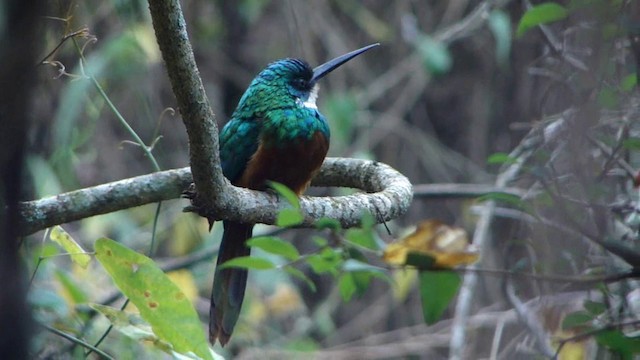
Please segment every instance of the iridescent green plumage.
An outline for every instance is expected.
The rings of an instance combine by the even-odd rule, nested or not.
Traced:
[[[330,131],[325,118],[319,113],[315,103],[317,92],[317,81],[340,65],[363,52],[377,45],[375,44],[338,57],[312,70],[306,62],[298,59],[283,59],[270,64],[256,76],[242,97],[230,120],[220,132],[220,151],[223,173],[234,185],[264,191],[267,181],[276,181],[286,185],[299,195],[304,191],[324,160],[329,146]],[[216,270],[212,293],[210,315],[210,340],[213,344],[218,339],[222,345],[227,344],[239,316],[246,286],[247,270],[239,269]],[[224,221],[224,232],[217,261],[218,265],[236,257],[250,255],[250,249],[244,244],[252,235],[253,224]]]

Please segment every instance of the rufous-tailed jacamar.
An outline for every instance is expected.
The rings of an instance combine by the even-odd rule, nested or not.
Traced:
[[[223,173],[234,185],[257,190],[265,190],[268,180],[282,183],[299,195],[305,190],[323,162],[329,147],[330,132],[326,119],[318,110],[316,103],[318,88],[317,82],[331,71],[360,54],[378,45],[372,44],[333,59],[313,69],[303,60],[288,58],[271,63],[255,77],[241,98],[229,122],[225,125],[220,134],[220,153]],[[229,268],[215,271],[210,310],[210,341],[215,344],[216,338],[224,346],[229,340],[239,316],[244,296],[248,273],[246,269]],[[253,224],[223,221],[224,229],[216,266],[234,258],[249,255],[251,249],[244,244],[252,235]]]

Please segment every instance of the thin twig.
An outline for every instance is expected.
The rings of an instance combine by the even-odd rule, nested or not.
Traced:
[[[100,356],[105,359],[109,359],[113,360],[114,358],[110,356],[110,355],[86,342],[79,339],[73,336],[45,324],[39,324],[49,331],[70,341],[76,344],[91,350]]]

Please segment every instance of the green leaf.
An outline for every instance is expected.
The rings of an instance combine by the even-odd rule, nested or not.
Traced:
[[[517,162],[517,159],[512,157],[505,153],[499,152],[498,152],[489,156],[487,160],[487,164],[492,165],[512,164]]]
[[[337,251],[331,248],[327,247],[318,254],[311,255],[305,259],[315,273],[320,274],[329,272],[335,275],[337,274],[341,264],[343,260],[341,254]]]
[[[545,24],[561,20],[568,16],[569,12],[566,8],[561,5],[554,2],[546,2],[534,6],[526,12],[520,20],[517,29],[516,36],[520,37],[527,31],[532,28],[542,24]]]
[[[607,309],[606,305],[602,302],[598,302],[587,300],[586,300],[583,305],[586,310],[592,315],[597,316],[604,313]]]
[[[305,282],[312,292],[316,292],[318,290],[317,289],[314,282],[303,272],[298,269],[291,266],[285,266],[284,269],[288,274]]]
[[[606,331],[602,331],[595,335],[596,341],[600,344],[614,351],[619,352],[623,359],[633,359],[633,354],[637,354],[640,353],[640,338],[634,338],[626,337],[620,330],[610,330]]]
[[[303,222],[304,218],[302,214],[299,209],[290,208],[286,208],[279,211],[276,221],[276,225],[280,227],[288,227],[295,226]]]
[[[290,260],[294,260],[300,257],[298,250],[291,244],[279,238],[275,237],[267,236],[257,237],[252,238],[247,241],[247,245],[251,247],[256,247],[261,249],[269,253],[282,256]]]
[[[508,60],[511,48],[511,42],[512,40],[511,35],[512,31],[511,26],[511,21],[507,13],[499,9],[491,11],[488,21],[488,25],[494,37],[496,45],[496,59],[499,64],[505,64]]]
[[[136,313],[131,313],[115,308],[99,304],[88,304],[94,309],[106,317],[117,331],[134,340],[140,342],[144,342],[153,346],[173,356],[174,359],[202,359],[193,353],[185,354],[180,354],[174,351],[172,345],[159,338],[153,331],[150,325],[145,321]],[[210,349],[213,359],[224,359]]]
[[[379,267],[354,259],[347,259],[342,265],[342,272],[339,283],[339,288],[344,301],[348,301],[354,296],[352,295],[362,296],[368,288],[373,278],[380,278],[390,283],[393,282],[386,269]]]
[[[438,321],[459,289],[461,282],[461,278],[457,273],[448,271],[440,271],[436,272],[428,271],[424,271],[419,273],[420,285],[420,290],[424,320],[428,325],[433,324]]]
[[[204,359],[212,359],[207,340],[203,332],[199,318],[190,301],[183,293],[151,259],[128,248],[110,239],[100,238],[95,243],[96,257],[112,278],[116,285],[131,301],[138,309],[142,318],[150,324],[155,334],[161,339],[171,344],[176,352],[183,354],[191,352]]]
[[[296,209],[300,209],[300,205],[298,196],[290,189],[285,185],[277,182],[269,181],[268,186],[275,190],[277,194],[285,198],[286,201]]]
[[[434,257],[421,253],[411,251],[407,253],[405,265],[414,267],[421,270],[426,270],[433,269],[435,264],[436,259]]]
[[[65,291],[73,301],[75,304],[81,303],[85,303],[88,297],[84,290],[84,288],[80,286],[66,273],[58,270],[55,274],[57,279],[60,283]]]
[[[244,256],[242,257],[237,257],[229,260],[220,265],[218,269],[235,268],[241,268],[259,270],[264,270],[273,269],[277,266],[270,261],[262,258],[258,258],[249,256]]]
[[[353,274],[349,273],[345,273],[340,276],[338,285],[339,289],[342,299],[346,302],[350,300],[356,292],[356,285],[353,276]]]
[[[581,327],[585,326],[590,325],[593,319],[593,315],[587,312],[583,311],[578,311],[566,315],[562,323],[562,330],[566,330],[577,327]]]
[[[427,71],[434,74],[443,74],[449,71],[453,64],[452,57],[445,43],[437,41],[431,37],[427,36],[421,36],[417,45],[417,50],[422,59],[424,65]]]
[[[82,248],[63,228],[59,226],[55,226],[51,231],[50,235],[50,239],[58,244],[62,247],[68,252],[70,256],[72,261],[77,264],[83,268],[86,268],[91,260],[91,256],[85,252]]]

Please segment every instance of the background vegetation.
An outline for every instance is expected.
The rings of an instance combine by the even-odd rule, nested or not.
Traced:
[[[423,299],[440,296],[438,287],[426,292],[415,271],[385,268],[385,276],[349,286],[331,271],[305,270],[313,285],[278,270],[253,271],[243,312],[230,346],[215,351],[240,358],[266,357],[283,358],[313,350],[313,356],[332,358],[523,358],[559,354],[568,358],[631,358],[640,348],[635,336],[639,291],[634,278],[639,261],[637,200],[639,132],[636,66],[640,57],[640,10],[634,1],[611,0],[573,1],[562,4],[521,1],[242,1],[184,1],[182,5],[198,66],[220,126],[225,123],[250,80],[269,62],[284,57],[302,57],[312,65],[372,42],[383,44],[322,80],[319,106],[330,122],[332,133],[330,155],[375,159],[397,168],[415,184],[415,200],[408,214],[375,233],[375,244],[390,242],[424,219],[435,219],[467,229],[483,257],[476,267],[512,273],[480,273],[463,283],[460,297],[433,326],[424,323]],[[61,1],[50,4],[42,21],[46,37],[32,102],[25,181],[29,186],[25,199],[33,199],[143,174],[157,170],[109,105],[108,100],[151,149],[160,170],[188,166],[188,145],[154,35],[145,1],[77,2]],[[123,305],[124,300],[99,262],[91,261],[85,270],[43,231],[25,238],[19,251],[30,276],[28,297],[36,322],[50,326],[35,336],[30,352],[34,358],[83,358],[88,350],[53,332],[59,330],[94,345],[111,324],[87,304]],[[108,237],[142,253],[151,254],[193,303],[206,322],[215,251],[222,232],[218,223],[209,234],[206,220],[181,212],[187,201],[175,200],[91,218],[62,226],[85,249],[93,249],[97,238]],[[98,348],[119,358],[154,358],[162,355],[160,347],[120,331],[111,331]],[[303,254],[313,253],[334,235],[316,230],[287,230],[282,233]],[[342,189],[311,189],[316,196],[343,193]],[[423,184],[452,184],[444,193]],[[486,190],[485,184],[509,188],[505,193]],[[258,255],[276,262],[280,258],[256,251]],[[370,263],[384,267],[379,259],[368,255]],[[514,271],[541,276],[512,276]],[[560,341],[577,335],[575,343]],[[266,225],[257,232],[273,232]]]

